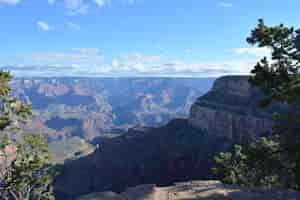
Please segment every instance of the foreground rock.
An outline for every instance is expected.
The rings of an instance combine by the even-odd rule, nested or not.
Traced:
[[[120,194],[109,192],[95,193],[78,198],[77,200],[203,200],[254,200],[296,200],[300,199],[300,193],[296,192],[281,190],[270,190],[248,189],[235,186],[231,185],[225,185],[218,181],[193,181],[189,182],[177,183],[173,186],[167,187],[157,187],[154,185],[144,185],[131,188]]]

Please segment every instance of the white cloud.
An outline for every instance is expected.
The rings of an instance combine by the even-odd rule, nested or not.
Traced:
[[[48,3],[51,5],[55,4],[56,0],[48,0]]]
[[[38,21],[37,24],[38,27],[42,30],[47,32],[51,30],[53,30],[53,28],[47,23],[43,21]]]
[[[0,4],[4,4],[15,5],[21,2],[21,0],[0,0]]]
[[[24,64],[22,68],[11,69],[33,74],[42,71],[45,75],[62,76],[107,76],[111,77],[120,76],[126,77],[131,76],[137,76],[144,77],[148,76],[161,77],[215,77],[225,75],[247,75],[257,62],[257,57],[247,58],[242,58],[229,60],[213,61],[199,61],[189,62],[181,60],[177,60],[167,57],[155,55],[147,55],[140,53],[132,53],[116,56],[111,60],[104,60],[104,56],[98,48],[73,48],[73,49],[56,52],[36,52],[24,58]],[[244,53],[246,50],[237,50],[237,52]],[[39,66],[34,68],[30,66]]]
[[[60,0],[64,3],[65,9],[65,14],[70,15],[82,15],[87,14],[89,9],[93,6],[98,6],[96,7],[101,8],[107,5],[113,4],[111,3],[113,2],[118,3],[122,2],[128,5],[132,5],[138,0]],[[18,2],[22,0],[1,0],[0,0],[0,4],[2,1],[5,2]],[[47,0],[50,5],[56,4],[57,0]]]
[[[110,3],[110,0],[93,0],[95,4],[99,7],[102,7],[107,4]]]
[[[79,15],[86,14],[88,10],[89,6],[84,0],[64,0],[66,9],[67,9],[66,14],[71,15]]]
[[[235,52],[233,53],[240,54],[249,55],[259,57],[266,57],[270,56],[271,53],[270,49],[266,48],[260,48],[253,47],[249,48],[237,48],[233,50]]]
[[[228,8],[233,7],[233,4],[228,2],[220,2],[219,1],[218,6]]]
[[[233,74],[248,74],[255,64],[256,60],[232,60],[222,61],[202,62],[190,63],[178,60],[173,60],[159,56],[151,56],[138,53],[133,53],[135,54],[130,54],[113,59],[110,66],[104,66],[106,75],[111,75],[115,74],[121,76],[175,76],[181,77],[196,76],[194,77],[203,76],[217,76]],[[104,73],[102,69],[100,73]]]
[[[119,65],[119,61],[117,59],[113,59],[112,63],[112,67],[118,67]]]
[[[216,76],[234,74],[248,74],[255,64],[255,60],[226,60],[224,61],[215,61],[207,62],[189,63],[177,61],[173,62],[173,66],[171,63],[171,68],[172,68],[178,73],[194,74],[198,74],[212,76]]]
[[[160,65],[161,61],[161,57],[159,56],[152,56],[146,55],[139,53],[132,53],[134,54],[129,54],[121,56],[121,57],[119,60],[119,66],[118,64],[119,69],[117,70],[128,71],[133,71],[142,72],[151,71],[155,66]]]
[[[71,64],[71,67],[75,69],[80,69],[82,67],[78,64]]]
[[[250,69],[252,69],[255,64],[254,60],[227,61],[219,62],[187,63],[182,61],[160,62],[154,62],[153,64],[141,62],[133,64],[129,61],[114,59],[109,65],[102,62],[82,62],[82,58],[75,56],[63,54],[49,54],[47,55],[34,55],[39,57],[40,64],[38,63],[27,65],[23,65],[23,67],[13,68],[8,69],[14,72],[16,71],[28,74],[37,74],[42,72],[47,76],[88,76],[127,77],[131,76],[144,77],[215,77],[227,75],[248,75]],[[51,63],[46,63],[46,60],[51,60]],[[64,62],[67,58],[68,62]],[[44,56],[44,58],[40,57]]]
[[[72,22],[68,22],[66,23],[69,28],[76,30],[80,30],[81,28],[79,25]]]
[[[97,6],[101,7],[105,4],[104,0],[94,0],[94,1],[97,5]]]
[[[66,10],[66,14],[69,15],[82,15],[87,13],[90,7],[91,6],[95,5],[100,8],[105,7],[103,6],[109,5],[113,2],[123,2],[129,5],[133,5],[136,1],[137,0],[118,0],[120,1],[112,0],[64,0]],[[57,1],[55,0],[47,0],[50,1]]]
[[[74,48],[69,51],[59,52],[38,52],[34,53],[30,56],[32,61],[38,64],[48,63],[51,64],[57,63],[68,64],[79,64],[90,64],[92,63],[101,61],[103,59],[101,54],[100,53],[99,49],[95,48]]]
[[[101,51],[97,48],[73,48],[72,50],[73,52],[77,52],[83,54],[90,54],[90,55],[92,54],[93,55],[101,53],[99,52]]]

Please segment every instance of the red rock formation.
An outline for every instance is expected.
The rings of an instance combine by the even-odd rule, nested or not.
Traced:
[[[66,94],[69,92],[69,88],[65,85],[60,83],[50,84],[46,83],[44,84],[40,84],[38,88],[38,93],[43,94],[46,96],[58,96]]]

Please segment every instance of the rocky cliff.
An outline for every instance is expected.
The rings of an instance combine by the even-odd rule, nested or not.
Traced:
[[[211,169],[214,156],[221,151],[229,150],[235,142],[248,141],[272,129],[272,112],[284,110],[284,106],[275,104],[263,109],[259,108],[257,104],[264,97],[258,89],[251,86],[248,82],[248,77],[239,77],[224,77],[216,80],[211,91],[197,100],[193,105],[188,119],[172,120],[165,126],[154,128],[137,128],[129,130],[126,134],[115,138],[99,140],[99,148],[91,155],[66,163],[63,167],[62,173],[56,182],[56,193],[59,199],[73,199],[79,195],[108,190],[120,192],[129,187],[142,184],[170,185],[175,182],[181,181],[206,179],[211,177]]]
[[[262,108],[257,104],[265,97],[260,90],[250,85],[248,81],[249,77],[245,76],[228,76],[217,79],[214,83],[213,88],[206,94],[198,98],[196,102],[192,105],[190,113],[189,122],[192,126],[200,129],[210,134],[227,137],[229,139],[238,142],[250,141],[255,138],[272,130],[273,122],[273,112],[282,112],[286,109],[284,105],[274,104],[266,108]]]
[[[91,155],[65,163],[62,169],[62,173],[56,182],[56,189],[57,199],[73,199],[79,195],[95,192],[109,190],[120,192],[129,187],[142,184],[149,184],[170,185],[174,182],[179,181],[184,181],[196,179],[202,179],[210,177],[210,169],[212,165],[212,158],[216,153],[227,149],[230,144],[222,138],[211,136],[204,134],[199,130],[192,128],[185,119],[181,120],[174,120],[164,127],[143,129],[142,128],[132,129],[125,134],[115,138],[103,138],[97,150]]]

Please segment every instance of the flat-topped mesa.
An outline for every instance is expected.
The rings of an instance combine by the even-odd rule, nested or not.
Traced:
[[[198,98],[196,102],[192,105],[190,113],[189,122],[193,127],[201,129],[209,134],[213,134],[231,139],[238,142],[247,141],[267,132],[271,131],[273,124],[272,116],[275,111],[281,111],[285,107],[282,105],[275,104],[265,108],[260,108],[257,103],[264,98],[264,96],[261,91],[257,88],[253,86],[248,82],[249,78],[248,76],[226,76],[215,80],[213,87],[208,93],[203,96]]]

